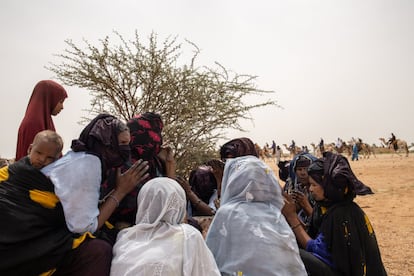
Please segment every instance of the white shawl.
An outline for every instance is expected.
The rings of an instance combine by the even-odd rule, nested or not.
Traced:
[[[175,180],[165,177],[158,177],[147,182],[141,190],[138,196],[138,208],[136,218],[136,225],[122,230],[118,235],[117,240],[113,248],[114,255],[112,260],[111,275],[121,276],[134,275],[143,275],[147,276],[158,275],[169,275],[201,276],[220,275],[213,256],[207,247],[200,232],[192,226],[181,223],[185,216],[186,197],[183,189]]]
[[[210,226],[206,239],[206,243],[211,250],[222,275],[241,275],[245,276],[270,275],[307,275],[305,268],[301,259],[295,236],[281,212],[284,203],[281,188],[272,170],[258,158],[253,156],[244,156],[232,159],[227,159],[225,166],[222,184],[221,204]]]

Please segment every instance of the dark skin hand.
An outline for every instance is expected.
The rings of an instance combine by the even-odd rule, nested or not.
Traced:
[[[108,220],[111,215],[118,206],[119,202],[130,192],[135,188],[140,181],[148,177],[147,171],[149,167],[147,161],[138,160],[126,171],[122,175],[119,167],[117,173],[117,179],[115,188],[108,194],[111,196],[107,196],[105,201],[100,207],[100,212],[98,218],[98,229],[102,227],[106,220]]]
[[[309,201],[307,196],[303,193],[299,191],[295,191],[290,195],[294,202],[299,205],[300,208],[304,209],[304,212],[305,210],[307,216],[311,216],[313,209]]]
[[[158,155],[159,158],[164,162],[166,170],[166,176],[175,179],[176,175],[176,164],[174,156],[174,153],[171,146],[167,144],[163,144],[160,151]]]
[[[301,248],[306,248],[307,241],[311,240],[311,239],[305,230],[303,223],[300,220],[296,212],[296,204],[291,196],[286,193],[283,194],[285,204],[281,211],[284,216],[291,227]]]
[[[215,214],[214,210],[211,209],[209,205],[204,202],[191,190],[191,186],[189,184],[187,180],[180,176],[179,175],[176,179],[176,180],[183,188],[186,194],[187,199],[191,202],[194,207],[201,213],[206,216],[211,216]]]

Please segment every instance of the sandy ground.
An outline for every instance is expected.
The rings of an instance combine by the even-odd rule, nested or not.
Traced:
[[[350,162],[353,170],[357,177],[365,184],[371,187],[375,194],[364,196],[358,196],[355,201],[359,204],[369,217],[374,228],[380,248],[384,264],[389,276],[409,276],[414,275],[414,154],[408,157],[400,157],[396,155],[386,154],[377,154],[376,157]],[[274,168],[270,161],[265,161]]]

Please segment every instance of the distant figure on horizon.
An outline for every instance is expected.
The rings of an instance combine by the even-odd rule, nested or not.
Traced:
[[[397,140],[395,135],[393,134],[395,133],[391,133],[391,137],[389,138],[388,143],[391,146],[392,145],[395,151],[396,150],[398,149],[398,144],[397,146],[396,140]]]
[[[272,151],[272,155],[275,156],[276,152],[276,144],[274,140],[272,140],[272,146],[271,147]]]
[[[337,140],[336,145],[337,149],[340,149],[341,148],[343,143],[342,139],[338,137]]]
[[[283,153],[282,150],[278,144],[276,147],[276,155],[275,153],[276,161],[276,165],[278,165],[279,164]]]
[[[51,130],[55,131],[54,122],[53,124],[52,116],[57,116],[63,108],[63,103],[67,96],[66,90],[59,84],[51,80],[42,80],[37,83],[32,93],[23,119],[20,124],[18,132],[15,161],[19,160],[28,154],[28,148],[37,133],[43,130]]]
[[[296,146],[296,144],[294,140],[293,141],[292,139],[291,144],[289,147],[292,151],[295,150]]]
[[[319,148],[322,155],[323,153],[324,151],[325,153],[324,142],[323,137],[322,139],[321,137],[319,144]]]
[[[358,144],[355,142],[354,141],[352,148],[352,156],[351,160],[353,161],[357,160],[355,161],[358,161]]]

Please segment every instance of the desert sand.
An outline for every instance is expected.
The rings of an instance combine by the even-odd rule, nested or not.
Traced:
[[[374,228],[380,248],[383,261],[389,276],[410,276],[414,275],[414,154],[408,157],[404,157],[390,154],[377,154],[376,157],[372,156],[368,159],[361,159],[358,161],[350,161],[351,166],[356,176],[373,190],[374,195],[358,196],[355,200],[367,214]],[[272,161],[265,160],[274,170],[276,167]]]

